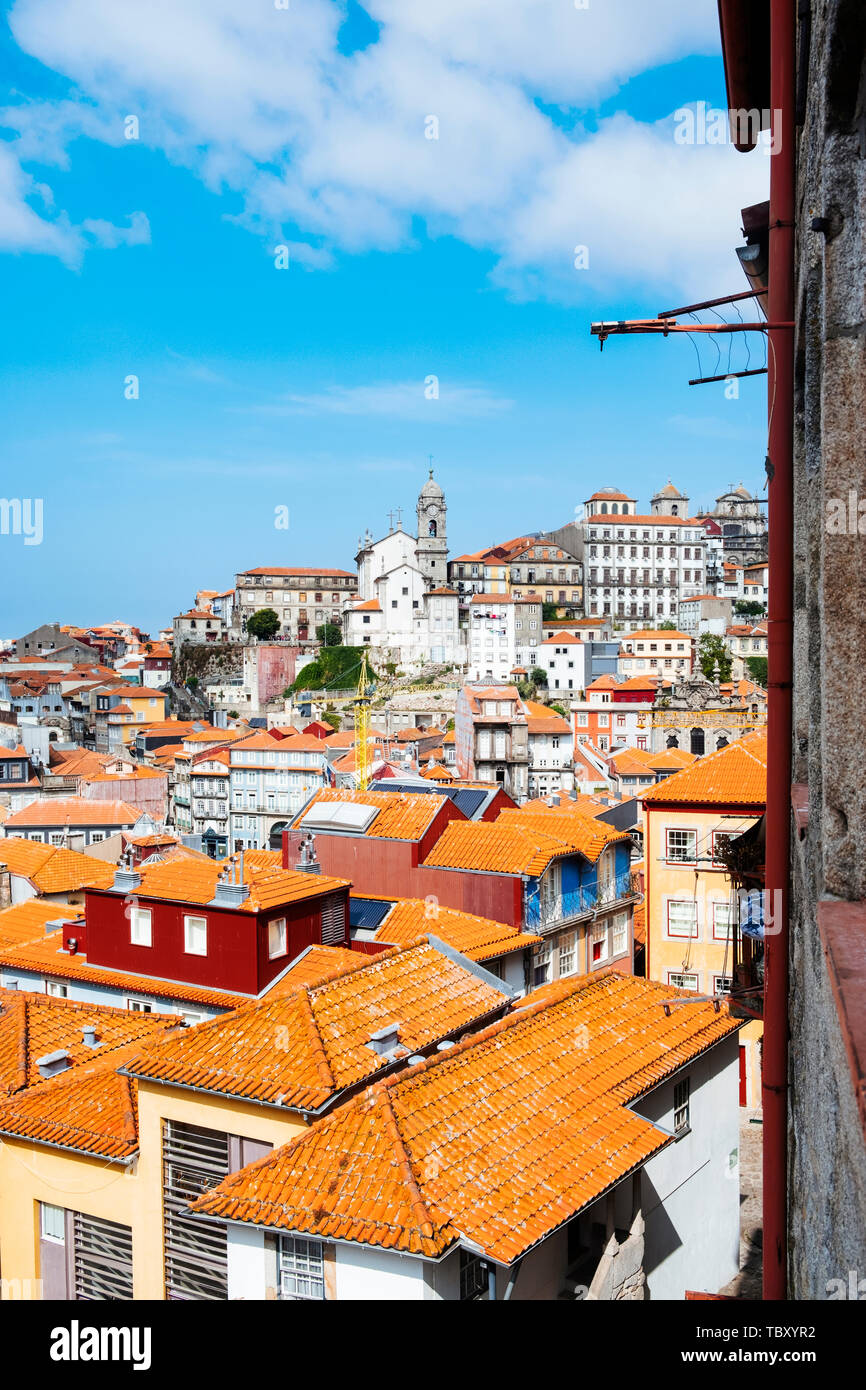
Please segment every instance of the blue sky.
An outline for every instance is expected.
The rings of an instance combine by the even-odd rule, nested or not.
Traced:
[[[190,603],[197,587],[228,587],[236,570],[269,563],[351,567],[359,533],[384,531],[389,507],[411,520],[429,453],[447,497],[451,553],[564,522],[593,489],[611,482],[644,498],[669,477],[701,503],[734,480],[759,485],[765,442],[764,379],[743,382],[739,400],[726,400],[722,387],[687,387],[697,365],[689,340],[611,340],[602,356],[588,332],[592,319],[650,315],[673,304],[742,288],[735,256],[739,208],[762,197],[767,160],[727,149],[678,147],[671,136],[672,113],[690,103],[725,104],[713,1],[667,0],[654,31],[640,32],[650,6],[622,0],[567,16],[561,0],[505,0],[495,35],[485,26],[483,0],[377,0],[365,10],[321,0],[292,0],[288,15],[233,0],[182,0],[130,8],[103,0],[21,0],[5,9],[0,122],[1,496],[44,499],[42,545],[0,534],[6,581],[0,637],[14,636],[43,620],[95,623],[121,617],[154,632]],[[589,246],[589,269],[573,269],[576,244]],[[277,507],[289,506],[290,530],[274,529]],[[276,246],[290,246],[289,269],[274,267]],[[139,377],[139,399],[124,399],[124,380]],[[139,139],[124,139],[124,120],[138,118]],[[424,139],[425,121],[436,114],[439,140]],[[439,399],[425,399],[424,381],[438,377]]]

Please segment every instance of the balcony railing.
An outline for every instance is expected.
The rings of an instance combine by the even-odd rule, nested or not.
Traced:
[[[536,895],[526,899],[524,919],[526,928],[544,933],[583,916],[589,916],[639,895],[638,883],[635,875],[627,871],[602,884],[591,885],[568,891],[555,898],[542,901]]]

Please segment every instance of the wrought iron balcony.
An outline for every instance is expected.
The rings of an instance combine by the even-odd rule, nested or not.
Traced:
[[[640,894],[636,876],[627,870],[607,882],[574,889],[541,902],[536,894],[525,900],[524,923],[526,928],[543,934],[584,917],[590,917],[619,903],[625,903]]]

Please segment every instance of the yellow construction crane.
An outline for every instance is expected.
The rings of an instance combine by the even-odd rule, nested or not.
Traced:
[[[364,791],[368,788],[370,779],[369,756],[369,722],[371,697],[368,693],[367,653],[363,652],[359,677],[355,698],[352,702],[354,709],[354,724],[355,738],[354,742],[356,781],[359,790]]]

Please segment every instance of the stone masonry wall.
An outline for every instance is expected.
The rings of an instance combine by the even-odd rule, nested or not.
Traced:
[[[807,100],[798,153],[795,427],[795,579],[794,780],[809,786],[809,823],[805,838],[794,842],[790,956],[789,1263],[790,1297],[827,1299],[829,1280],[846,1279],[851,1269],[866,1277],[866,1149],[817,925],[817,903],[823,899],[866,899],[866,777],[864,773],[864,666],[866,623],[866,114],[866,8],[861,0],[813,0]],[[832,529],[830,518],[849,511],[853,500],[854,529]],[[825,219],[822,231],[810,228],[815,218]]]

